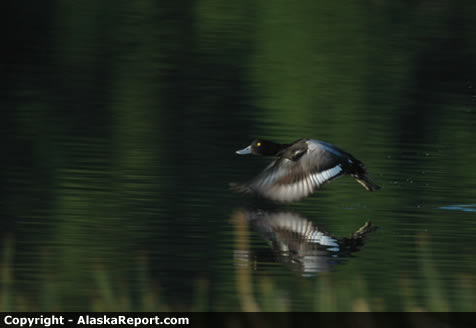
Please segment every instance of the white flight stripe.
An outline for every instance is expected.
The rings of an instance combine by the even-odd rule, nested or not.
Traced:
[[[324,246],[339,247],[337,241],[333,238],[324,234],[318,231],[314,231],[309,235],[308,239],[310,242],[317,243]]]
[[[331,179],[337,175],[342,171],[342,169],[340,165],[338,165],[330,169],[320,172],[316,173],[311,176],[317,186],[318,186]]]
[[[282,201],[292,201],[306,196],[312,192],[315,187],[318,187],[342,172],[342,167],[339,165],[324,171],[315,173],[303,178],[302,180],[289,184],[279,185],[275,185],[276,177],[273,175],[266,176],[262,182],[258,182],[256,187],[259,189],[270,198]]]

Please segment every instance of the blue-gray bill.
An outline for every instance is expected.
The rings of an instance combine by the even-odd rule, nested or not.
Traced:
[[[243,149],[239,150],[236,151],[236,154],[243,155],[251,154],[252,152],[251,145]]]

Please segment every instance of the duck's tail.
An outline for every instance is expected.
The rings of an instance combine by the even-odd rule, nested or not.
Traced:
[[[363,174],[363,175],[354,176],[354,177],[358,183],[362,185],[366,190],[371,191],[375,191],[380,189],[380,186],[371,181],[367,175]]]

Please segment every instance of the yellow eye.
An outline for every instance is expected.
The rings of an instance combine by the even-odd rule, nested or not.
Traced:
[[[261,146],[261,142],[257,142],[257,146],[260,147]]]

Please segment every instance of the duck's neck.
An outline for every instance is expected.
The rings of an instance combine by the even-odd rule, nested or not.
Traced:
[[[281,154],[292,144],[281,144],[275,143],[273,149],[273,156],[281,156]]]

